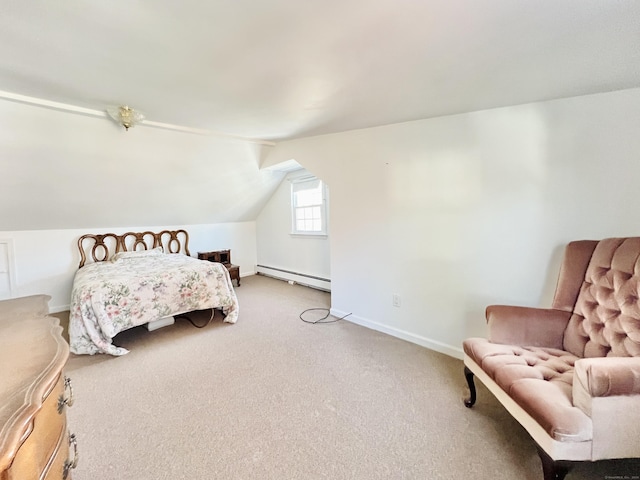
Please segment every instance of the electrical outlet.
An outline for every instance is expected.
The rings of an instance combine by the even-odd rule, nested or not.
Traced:
[[[397,294],[392,294],[392,303],[394,307],[400,307],[401,305],[401,300],[399,295]]]

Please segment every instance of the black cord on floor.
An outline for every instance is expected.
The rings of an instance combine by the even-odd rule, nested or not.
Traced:
[[[194,327],[199,328],[203,328],[207,326],[212,322],[214,315],[213,311],[212,314],[208,321],[202,325],[199,325],[194,322],[189,316],[185,315],[184,314],[175,316],[176,319],[183,318],[189,321]]]
[[[334,323],[344,319],[345,318],[352,314],[349,313],[340,318],[338,318],[333,320],[323,321],[328,318],[330,314],[330,310],[326,308],[311,308],[303,311],[299,316],[299,317],[303,322],[311,324],[325,324]],[[310,311],[325,311],[327,312],[325,316],[314,321],[306,320],[303,317],[304,314]]]

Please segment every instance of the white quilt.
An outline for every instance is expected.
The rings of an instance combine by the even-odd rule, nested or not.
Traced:
[[[226,316],[224,322],[235,323],[238,317],[238,302],[227,269],[221,264],[200,260],[181,254],[164,254],[156,250],[140,252],[122,252],[109,261],[89,264],[76,271],[73,287],[70,310],[69,331],[71,352],[78,354],[106,353],[113,355],[122,355],[128,353],[126,349],[112,345],[112,338],[121,331],[165,317],[177,315],[193,311],[220,307]]]

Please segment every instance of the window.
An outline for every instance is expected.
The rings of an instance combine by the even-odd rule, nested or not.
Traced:
[[[326,203],[325,186],[322,181],[314,177],[304,177],[300,178],[292,179],[291,189],[292,203],[292,233],[303,235],[326,235],[327,231],[326,224]]]

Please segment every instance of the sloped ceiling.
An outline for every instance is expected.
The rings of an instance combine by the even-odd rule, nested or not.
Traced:
[[[4,0],[0,9],[0,90],[92,109],[127,103],[146,114],[149,120],[257,139],[280,140],[496,107],[640,86],[640,1],[566,0],[183,0],[134,0],[120,3],[101,0]]]
[[[503,106],[640,86],[640,3],[636,0],[532,0],[132,0],[118,3],[101,0],[3,0],[0,9],[0,231],[16,230],[202,224],[254,220],[285,173],[259,168],[269,144],[290,139]],[[145,114],[148,124],[126,133],[103,115],[107,106],[128,104]],[[169,129],[149,128],[152,123],[168,125]],[[41,107],[54,103],[65,108]]]
[[[132,227],[213,224],[254,220],[286,173],[259,168],[266,147],[261,144],[140,126],[128,131],[103,118],[75,114],[13,102],[0,102],[0,231],[77,229],[85,228],[91,231],[115,227]]]

